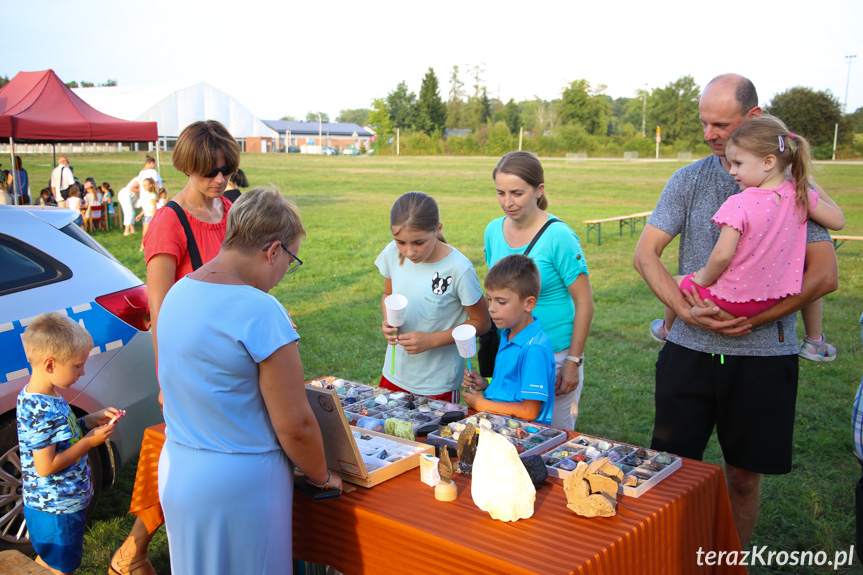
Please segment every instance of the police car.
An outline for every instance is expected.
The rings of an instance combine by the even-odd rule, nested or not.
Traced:
[[[67,209],[0,206],[0,548],[29,549],[29,540],[22,510],[21,477],[15,412],[17,395],[28,382],[30,371],[20,336],[32,320],[41,313],[55,311],[66,314],[83,325],[93,337],[94,345],[85,368],[86,374],[62,394],[79,416],[111,406],[126,410],[127,416],[120,420],[109,442],[88,452],[95,492],[112,485],[118,468],[139,453],[144,428],[161,422],[152,336],[149,327],[149,310],[146,286],[99,244],[73,223],[78,214]]]

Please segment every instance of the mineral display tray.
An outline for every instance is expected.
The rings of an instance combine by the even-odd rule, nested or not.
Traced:
[[[625,462],[628,457],[635,456],[639,449],[643,450],[647,456],[644,460],[652,463],[661,452],[590,436],[580,435],[563,445],[559,445],[541,454],[543,459],[546,463],[553,453],[565,450],[574,451],[585,455],[585,461],[588,463],[600,457],[607,457],[611,453],[620,453],[622,458],[614,464]],[[657,470],[635,465],[622,468],[626,476],[636,472],[651,473],[650,477],[636,486],[626,486],[621,484],[618,488],[618,493],[638,498],[682,466],[682,459],[676,455],[665,454],[672,459],[670,463]],[[566,479],[573,472],[559,467],[560,461],[550,465],[546,464],[549,476]],[[567,459],[572,460],[570,455]]]
[[[343,480],[369,488],[418,466],[421,453],[435,454],[433,446],[407,440],[368,430],[350,427],[335,390],[307,386],[306,391],[309,403],[318,421],[322,434],[328,468],[339,473]],[[381,451],[389,449],[384,459],[378,457]]]
[[[539,431],[532,433],[528,433],[526,438],[516,441],[529,442],[532,437],[539,436],[545,437],[545,441],[520,453],[519,457],[539,454],[565,441],[567,432],[532,422],[508,417],[486,412],[480,412],[458,423],[462,424],[474,417],[478,419],[492,419],[517,422],[521,428],[535,428]],[[430,433],[426,441],[440,445],[445,445],[456,448],[459,440],[450,437],[441,437],[440,430]],[[491,427],[497,432],[507,424],[494,426]],[[512,441],[511,436],[507,437]],[[510,428],[514,432],[514,428]]]

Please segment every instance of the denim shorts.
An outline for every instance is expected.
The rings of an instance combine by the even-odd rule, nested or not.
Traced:
[[[25,505],[23,509],[27,527],[33,547],[46,564],[56,570],[66,573],[71,573],[79,567],[82,561],[83,541],[86,519],[86,510],[70,513],[55,514],[33,509]]]

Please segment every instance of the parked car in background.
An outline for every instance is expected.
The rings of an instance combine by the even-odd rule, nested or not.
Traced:
[[[22,510],[21,477],[16,420],[16,401],[19,393],[29,380],[30,371],[21,340],[21,334],[33,319],[41,313],[55,311],[66,314],[83,325],[93,337],[94,347],[85,367],[86,372],[70,389],[60,392],[79,417],[111,406],[128,411],[109,441],[88,453],[95,495],[87,511],[94,509],[100,490],[111,486],[120,467],[138,454],[145,428],[163,421],[160,409],[146,285],[75,224],[77,212],[60,208],[0,206],[0,382],[0,547],[30,551],[28,534]]]
[[[300,153],[300,148],[292,145],[287,147],[287,153]],[[283,146],[282,150],[284,153],[285,149]]]
[[[343,150],[342,154],[346,156],[354,156],[359,155],[359,150],[353,147],[347,147]]]
[[[339,155],[339,154],[338,150],[332,147],[328,147],[326,146],[322,148],[322,152],[324,155],[328,155],[332,156]]]

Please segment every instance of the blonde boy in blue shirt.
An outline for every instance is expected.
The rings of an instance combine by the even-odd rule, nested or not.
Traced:
[[[524,255],[511,255],[501,259],[489,270],[485,283],[489,312],[496,328],[502,330],[500,347],[496,356],[493,375],[490,384],[476,372],[466,370],[462,385],[465,390],[463,397],[468,405],[476,411],[489,411],[547,425],[551,424],[554,398],[555,364],[551,341],[542,330],[541,322],[532,316],[540,291],[540,274],[534,262]]]
[[[121,415],[120,410],[110,407],[77,419],[58,390],[68,390],[85,372],[85,365],[94,341],[83,327],[67,316],[55,312],[41,315],[31,322],[22,336],[25,352],[32,369],[31,379],[19,394],[17,402],[17,421],[23,489],[24,514],[31,542],[38,555],[36,562],[54,573],[73,573],[81,563],[86,510],[93,493],[87,455],[88,450],[103,443],[114,431],[113,419]]]

